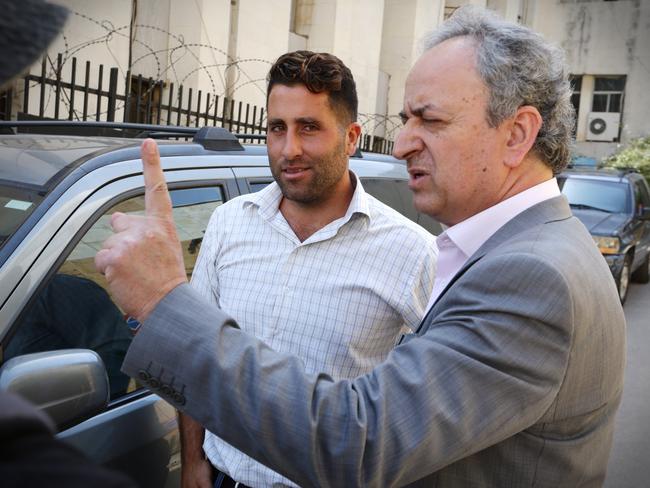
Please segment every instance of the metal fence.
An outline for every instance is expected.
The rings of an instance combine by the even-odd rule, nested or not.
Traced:
[[[54,65],[48,70],[48,57],[42,60],[40,74],[27,74],[13,89],[23,88],[16,95],[12,89],[0,94],[0,120],[43,119],[89,121],[126,122],[183,126],[219,126],[240,134],[266,134],[266,109],[226,97],[178,86],[127,72],[124,82],[120,91],[119,69],[115,67],[105,69],[102,64],[92,73],[91,62],[87,60],[80,74],[76,57],[71,58],[68,78],[64,79],[64,58],[59,54]],[[390,154],[393,145],[392,141],[363,133],[359,145],[362,150]]]

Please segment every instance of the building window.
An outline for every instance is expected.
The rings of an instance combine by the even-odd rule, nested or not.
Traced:
[[[626,80],[624,76],[609,76],[607,77],[595,77],[595,81],[592,108],[592,112],[609,112],[618,113],[622,112],[623,95]]]

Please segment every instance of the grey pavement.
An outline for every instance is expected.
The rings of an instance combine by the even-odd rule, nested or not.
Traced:
[[[609,463],[607,478],[605,484],[605,488],[650,488],[650,284],[642,285],[636,284],[631,287],[624,309],[627,321],[627,358],[626,375],[622,402],[617,415],[614,444]]]

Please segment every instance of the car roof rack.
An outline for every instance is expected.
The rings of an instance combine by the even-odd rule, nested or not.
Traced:
[[[635,173],[639,173],[639,172],[638,168],[630,167],[612,167],[613,169],[618,170],[622,173],[624,174]]]
[[[51,120],[33,119],[32,120],[0,121],[0,134],[17,134],[21,128],[20,133],[35,133],[51,135],[72,135],[102,137],[143,138],[165,139],[178,138],[192,138],[192,142],[202,145],[206,150],[225,151],[243,151],[245,147],[238,141],[266,141],[267,135],[261,134],[233,133],[224,128],[212,126],[195,127],[117,122],[89,121]],[[360,159],[365,158],[358,145],[352,157]],[[31,130],[40,128],[45,130]]]
[[[45,133],[61,135],[77,135],[119,137],[167,139],[172,138],[188,138],[192,137],[192,141],[201,145],[207,150],[245,150],[239,140],[266,141],[266,134],[244,134],[232,133],[225,128],[208,126],[204,127],[190,127],[146,124],[93,121],[39,120],[22,120],[20,121],[0,121],[0,133],[7,133],[16,134],[20,128],[24,132],[35,132],[29,129],[43,128]],[[79,129],[76,132],[69,129]]]

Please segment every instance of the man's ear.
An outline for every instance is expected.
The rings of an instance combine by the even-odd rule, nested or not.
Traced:
[[[537,108],[530,106],[523,106],[518,108],[514,116],[508,120],[509,133],[506,148],[506,165],[513,168],[518,166],[532,148],[542,125],[542,118]]]
[[[361,132],[361,128],[360,124],[356,122],[351,122],[348,126],[346,130],[346,151],[349,156],[351,156],[355,153],[356,149],[360,136]]]

